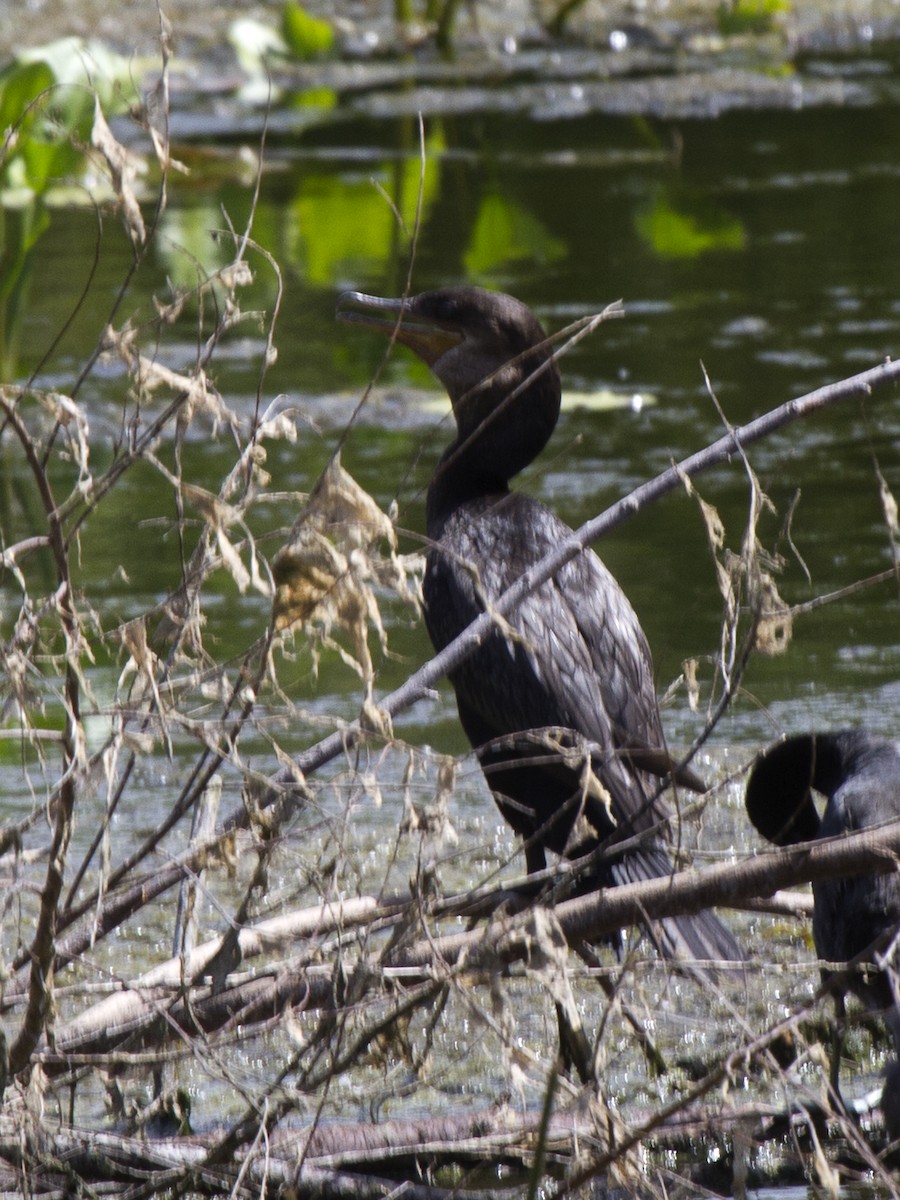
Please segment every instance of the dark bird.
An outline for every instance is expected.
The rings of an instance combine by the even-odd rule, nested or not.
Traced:
[[[860,730],[793,735],[771,747],[757,760],[749,776],[745,796],[746,809],[752,823],[767,840],[781,846],[840,835],[900,820],[900,743]],[[887,955],[900,928],[900,873],[890,872],[814,881],[813,935],[818,956],[827,963],[846,963],[874,949]],[[888,1024],[900,1056],[900,1016],[895,969],[873,969],[871,962],[839,977],[827,966],[822,969],[823,983],[834,985],[839,1022],[843,1021],[845,991],[852,991],[869,1011],[881,1014]],[[900,1135],[900,1068],[892,1062],[881,1103],[892,1138]],[[838,1054],[832,1062],[832,1082],[837,1093]],[[825,798],[824,814],[820,817],[813,793]]]
[[[584,549],[498,623],[483,645],[450,673],[461,721],[504,818],[524,840],[528,872],[543,870],[547,850],[571,860],[593,857],[580,891],[667,875],[673,870],[666,844],[672,814],[659,795],[668,779],[700,792],[706,786],[689,768],[677,768],[667,753],[653,683],[652,656],[637,617],[614,578],[593,551]],[[426,362],[449,393],[458,433],[441,457],[427,492],[428,555],[423,589],[426,623],[435,649],[443,648],[572,531],[546,507],[508,485],[544,449],[556,425],[562,396],[559,372],[544,331],[532,311],[513,297],[467,286],[430,291],[401,301],[346,292],[338,302],[338,318],[395,337]],[[667,958],[737,960],[743,957],[732,936],[710,912],[652,922],[651,934]]]

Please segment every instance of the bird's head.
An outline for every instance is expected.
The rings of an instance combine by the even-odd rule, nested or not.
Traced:
[[[817,767],[819,742],[829,743],[827,738],[817,739],[816,734],[804,734],[786,738],[772,746],[758,757],[749,775],[745,793],[745,808],[752,823],[765,838],[776,845],[785,846],[811,840],[818,836],[821,823],[813,796],[813,790],[820,790],[822,785]]]
[[[508,403],[513,410],[505,426],[524,414],[531,429],[541,431],[541,449],[558,419],[560,396],[559,373],[540,323],[528,307],[514,297],[473,287],[454,287],[425,292],[408,298],[386,299],[355,292],[344,293],[338,301],[337,318],[394,337],[425,362],[448,391],[461,438],[466,438],[476,432]],[[514,393],[521,387],[522,404]]]

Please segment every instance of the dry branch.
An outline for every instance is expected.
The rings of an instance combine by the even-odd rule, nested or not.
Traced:
[[[250,1195],[258,1196],[260,1186],[288,1186],[296,1197],[355,1197],[360,1200],[399,1194],[393,1172],[419,1174],[426,1164],[508,1166],[525,1171],[533,1158],[537,1118],[521,1117],[505,1107],[461,1116],[384,1123],[378,1126],[305,1129],[280,1128],[264,1152],[211,1169],[206,1165],[216,1134],[148,1141],[92,1131],[62,1130],[41,1135],[46,1166],[32,1181],[34,1194],[41,1194],[41,1174],[53,1178],[53,1159],[66,1166],[55,1177],[64,1186],[67,1174],[88,1184],[119,1184],[121,1188],[139,1177],[152,1182],[154,1193],[196,1173],[217,1191],[229,1191],[244,1168]],[[556,1113],[549,1133],[552,1153],[563,1161],[572,1158],[579,1137],[597,1139],[598,1127],[588,1104],[582,1111]],[[21,1126],[7,1118],[0,1118],[0,1162],[16,1163],[20,1157]],[[449,1196],[448,1190],[406,1180],[399,1193],[411,1200],[436,1200]],[[486,1191],[453,1187],[452,1194],[457,1200],[484,1199]]]
[[[444,1188],[412,1182],[426,1170],[472,1168],[509,1169],[519,1174],[530,1170],[536,1151],[540,1114],[522,1114],[504,1105],[458,1114],[386,1121],[376,1125],[355,1123],[295,1127],[287,1122],[271,1133],[264,1154],[258,1145],[248,1146],[232,1161],[209,1166],[218,1133],[146,1140],[90,1130],[42,1130],[40,1139],[44,1168],[30,1175],[32,1194],[41,1195],[56,1182],[63,1193],[67,1176],[89,1186],[106,1185],[123,1192],[135,1178],[144,1178],[156,1192],[193,1176],[215,1191],[233,1190],[242,1176],[255,1196],[260,1186],[288,1186],[296,1197],[386,1197],[397,1193],[397,1177],[403,1177],[402,1195],[417,1200],[483,1200],[493,1189]],[[720,1142],[723,1134],[741,1130],[755,1139],[777,1129],[782,1135],[793,1127],[802,1136],[808,1122],[822,1125],[830,1114],[815,1105],[781,1107],[724,1100],[713,1109],[699,1107],[695,1100],[669,1112],[663,1121],[649,1112],[639,1123],[652,1127],[655,1144],[677,1148],[699,1137],[711,1137]],[[597,1157],[590,1168],[585,1166],[586,1149],[610,1155],[606,1109],[585,1094],[551,1115],[546,1131],[545,1158],[556,1176],[579,1170],[581,1180],[599,1172]],[[0,1117],[0,1165],[0,1188],[12,1191],[21,1180],[12,1166],[19,1161],[22,1131],[20,1120]],[[54,1161],[66,1169],[54,1172]]]
[[[674,873],[666,878],[614,887],[600,893],[562,902],[554,910],[569,943],[597,940],[627,926],[670,915],[694,913],[709,907],[739,905],[744,899],[771,895],[778,890],[817,879],[896,870],[900,851],[900,821],[882,827],[763,853],[733,864]],[[431,966],[437,956],[448,965],[463,960],[469,969],[477,968],[483,952],[491,965],[498,959],[512,962],[528,951],[522,936],[529,920],[528,913],[501,921],[490,941],[481,930],[421,941],[404,950],[395,960],[395,965],[408,967]]]
[[[84,765],[84,732],[81,724],[80,619],[75,607],[70,576],[68,553],[52,487],[41,463],[39,450],[21,417],[16,404],[9,401],[4,388],[0,390],[0,408],[18,440],[37,487],[47,523],[48,535],[56,579],[55,605],[65,640],[63,697],[65,709],[65,724],[61,742],[63,755],[61,776],[52,822],[52,838],[37,924],[28,950],[29,970],[29,1002],[17,1035],[9,1048],[8,1068],[13,1074],[26,1067],[45,1030],[51,1011],[58,904],[61,895],[76,798],[76,776]]]
[[[841,400],[870,393],[900,380],[900,363],[889,362],[786,403],[742,427],[736,427],[713,444],[683,460],[635,490],[583,526],[515,584],[494,607],[498,618],[503,616],[584,547],[654,501],[683,485],[683,481],[726,461],[774,431]],[[186,872],[197,872],[208,854],[216,852],[220,842],[251,823],[250,811],[245,805],[228,816],[210,842],[193,847],[148,878],[105,897],[94,914],[90,926],[58,943],[57,969],[150,902],[182,882]],[[274,822],[284,820],[307,796],[305,777],[342,753],[346,754],[359,739],[372,734],[366,723],[358,719],[299,755],[291,767],[283,769],[260,787],[259,805],[264,808],[275,806]],[[479,645],[492,629],[493,616],[485,613],[445,649],[411,675],[401,687],[379,701],[379,709],[391,719],[423,697],[450,670]],[[60,920],[58,934],[62,934],[87,907],[83,905]]]
[[[160,1047],[178,1032],[207,1034],[240,1025],[245,1029],[272,1021],[290,1004],[309,1010],[338,1009],[334,956],[322,962],[322,947],[314,945],[285,962],[251,976],[232,974],[227,979],[215,980],[215,958],[223,942],[217,939],[196,950],[187,961],[193,973],[182,975],[182,961],[173,959],[54,1030],[54,1050],[40,1054],[47,1070],[53,1071],[121,1049],[121,1060],[126,1062],[129,1051]],[[668,878],[620,886],[558,904],[554,912],[569,943],[595,942],[627,926],[666,916],[743,903],[810,880],[897,869],[900,848],[899,822],[845,836],[769,851],[732,864],[675,873]],[[383,943],[376,943],[357,979],[364,981],[367,991],[388,991],[399,980],[406,989],[458,969],[487,977],[529,960],[534,952],[531,909],[517,916],[499,914],[485,926],[462,933],[429,936],[387,952]],[[238,946],[249,957],[290,940],[332,932],[354,922],[373,921],[387,933],[394,918],[405,918],[409,908],[395,899],[386,905],[365,898],[342,906],[326,906],[241,931]],[[194,983],[186,1003],[181,1000],[189,981]]]

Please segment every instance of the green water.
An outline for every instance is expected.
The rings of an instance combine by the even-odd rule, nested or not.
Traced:
[[[492,101],[456,116],[424,112],[427,163],[413,289],[466,281],[510,291],[533,306],[550,329],[621,298],[626,314],[581,343],[562,363],[565,389],[576,395],[615,391],[619,405],[569,404],[547,451],[520,481],[576,527],[639,483],[720,435],[722,420],[706,389],[704,366],[726,420],[739,424],[793,397],[893,357],[900,343],[900,180],[896,104],[732,111],[716,119],[508,113]],[[345,287],[397,295],[408,270],[409,246],[376,182],[410,221],[420,172],[417,125],[349,92],[326,122],[306,129],[293,123],[290,102],[273,112],[252,234],[280,267],[284,290],[276,329],[277,361],[263,373],[261,323],[249,319],[224,339],[213,365],[215,383],[228,405],[245,418],[280,394],[296,416],[299,440],[269,446],[270,494],[260,496],[255,528],[263,553],[273,553],[341,436],[343,464],[384,509],[396,501],[403,550],[421,546],[425,486],[449,428],[427,373],[400,350],[381,373],[379,396],[347,423],[385,348],[377,338],[333,322],[336,297]],[[750,460],[776,511],[763,516],[761,539],[784,556],[779,592],[791,605],[839,591],[892,565],[876,471],[900,495],[900,405],[885,391],[865,403],[846,402],[753,448]],[[751,660],[744,685],[701,758],[708,773],[734,766],[783,731],[857,724],[894,735],[900,703],[900,607],[897,584],[889,581],[798,616],[788,654]],[[675,494],[614,531],[598,549],[631,597],[652,645],[661,693],[691,657],[701,659],[701,711],[692,713],[681,690],[663,715],[671,742],[685,746],[702,728],[723,609],[697,505]],[[104,327],[132,253],[114,214],[59,208],[37,246],[19,340],[18,374],[26,379],[64,329],[35,385],[68,391]],[[186,108],[173,119],[177,150],[192,166],[189,180],[174,177],[157,241],[115,316],[147,330],[153,294],[228,261],[213,232],[250,221],[257,120],[219,124]],[[181,572],[172,489],[144,464],[130,473],[82,531],[76,576],[105,629],[127,622],[177,586]],[[309,844],[350,838],[360,887],[405,885],[415,856],[407,846],[390,867],[384,857],[397,838],[404,761],[372,755],[360,764],[380,779],[381,797],[336,773],[322,810],[341,814],[341,837],[326,821],[295,833],[273,882],[272,905],[295,894],[295,870]],[[279,683],[302,716],[266,699],[272,729],[285,750],[299,751],[361,706],[361,682],[327,651],[316,674],[306,658],[277,660]],[[443,879],[453,889],[484,877],[515,850],[470,759],[464,760],[451,814],[460,840]],[[266,630],[269,601],[251,590],[241,595],[225,574],[205,597],[206,636],[221,657],[239,654]],[[189,738],[142,761],[131,806],[116,817],[122,843],[153,828],[195,752]],[[95,464],[109,459],[128,406],[124,370],[106,358],[81,389]],[[766,921],[738,919],[742,930],[790,963],[788,985],[760,981],[761,996],[743,1014],[754,1020],[809,990],[816,976],[796,930],[777,945]],[[447,685],[395,723],[410,744],[456,755],[466,750]],[[386,606],[386,623],[396,659],[377,658],[376,700],[431,655],[426,633],[398,606]],[[7,545],[39,525],[36,503],[8,430],[3,433],[3,539]],[[201,419],[181,448],[184,477],[213,491],[235,457],[228,439]],[[739,549],[749,502],[746,473],[734,462],[698,482],[702,494],[723,516],[729,547]],[[440,1101],[502,1086],[488,1048],[474,1083],[467,1035],[454,1025],[441,1030],[451,1065]],[[754,848],[732,784],[706,820],[704,848],[711,854]],[[32,809],[29,772],[7,743],[0,761],[0,801],[12,816]],[[660,997],[648,984],[648,1011],[671,1018],[667,1037],[706,1047],[722,1035],[684,1018],[678,996]],[[170,916],[164,910],[125,940],[138,967],[166,952]],[[262,256],[250,253],[256,280],[241,296],[243,309],[272,309],[277,275]],[[188,366],[197,352],[189,320],[161,342],[168,365]],[[122,663],[106,655],[89,672],[100,707],[112,694]],[[616,1056],[610,1074],[638,1106],[658,1094],[632,1082],[633,1064]],[[247,751],[263,775],[277,769],[267,738],[250,738]],[[0,577],[1,637],[18,602],[14,581]],[[539,1044],[549,1035],[538,1017],[522,1016],[522,1036]],[[229,812],[239,801],[239,780],[227,777],[223,802]],[[79,848],[93,829],[90,815],[76,833]],[[794,500],[790,549],[781,531]],[[72,466],[53,462],[60,481]]]
[[[567,411],[549,448],[520,483],[577,525],[665,466],[717,437],[722,425],[702,379],[704,365],[726,418],[737,424],[806,391],[878,363],[895,349],[900,316],[896,287],[900,177],[890,133],[896,109],[737,113],[715,121],[670,123],[602,117],[542,123],[496,116],[425,121],[437,134],[413,278],[416,289],[468,279],[513,292],[534,306],[551,329],[621,297],[627,314],[582,343],[563,362],[564,387],[583,394],[607,388],[645,401],[640,410]],[[284,273],[284,300],[275,336],[279,359],[263,378],[264,399],[283,393],[309,422],[298,445],[272,451],[272,490],[309,490],[384,349],[377,338],[334,325],[334,298],[343,287],[397,293],[406,269],[404,242],[371,180],[413,179],[419,169],[408,123],[345,119],[306,138],[270,139],[271,172],[265,177],[252,231]],[[898,410],[893,396],[882,394],[863,407],[854,400],[778,435],[750,454],[761,483],[779,512],[762,529],[771,548],[796,491],[793,536],[812,581],[789,553],[780,583],[786,601],[800,603],[884,570],[892,561],[872,461],[896,491]],[[748,683],[779,729],[781,705],[788,706],[793,725],[862,721],[891,732],[898,663],[897,588],[888,583],[799,619],[790,655],[752,663]],[[714,651],[721,611],[701,522],[685,497],[671,497],[615,532],[600,549],[637,607],[655,653],[661,689],[677,672],[683,658]],[[448,422],[401,397],[361,411],[345,442],[343,462],[384,508],[396,498],[402,528],[423,529],[422,495]],[[166,512],[161,481],[141,469],[86,530],[85,570],[98,572],[100,596],[135,600],[174,583],[177,567],[153,527],[137,538],[121,514],[150,501]],[[98,231],[94,214],[60,211],[38,248],[19,366],[27,372],[71,311],[88,271]],[[145,312],[147,294],[186,265],[183,247],[210,267],[223,259],[208,235],[228,218],[240,230],[249,217],[250,189],[227,183],[197,192],[175,184],[156,250],[126,301],[125,311]],[[42,380],[64,388],[92,344],[130,252],[111,217],[103,222],[99,264],[86,301]],[[250,414],[260,374],[262,343],[251,322],[223,343],[214,377],[229,406]],[[722,511],[731,547],[738,547],[748,502],[744,473],[733,465],[700,482],[703,496]],[[114,430],[122,373],[113,368],[90,381],[97,456]],[[229,452],[203,438],[188,448],[190,479],[209,487]],[[381,384],[434,388],[424,369],[401,351],[382,374]],[[755,704],[735,706],[729,737],[766,736]],[[273,273],[258,259],[256,282],[241,301],[246,309],[273,303]],[[291,523],[290,503],[272,506],[272,527]],[[194,347],[176,342],[165,353],[188,363]],[[661,154],[677,137],[682,147],[677,164]],[[409,652],[420,661],[429,650],[423,633]],[[251,605],[238,618],[252,624],[264,616]],[[119,564],[127,570],[127,589],[113,579]],[[385,664],[383,687],[397,678]]]

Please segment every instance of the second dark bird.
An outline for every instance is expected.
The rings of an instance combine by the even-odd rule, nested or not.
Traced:
[[[774,745],[757,760],[748,780],[744,803],[751,821],[766,840],[782,846],[845,834],[900,820],[900,743],[859,730],[797,734]],[[900,931],[900,873],[888,872],[814,881],[813,934],[817,953],[826,963],[846,963],[879,944],[883,955],[891,949],[890,942]],[[852,991],[869,1011],[880,1013],[887,1022],[900,1056],[900,1007],[897,994],[899,961],[894,953],[895,965],[874,971],[870,965],[853,972],[836,994],[839,1017],[843,1018],[843,991]],[[891,1063],[881,1103],[891,1137],[900,1136],[900,1066]],[[820,817],[815,801],[815,792],[825,798],[824,814]],[[832,1064],[832,1081],[837,1091],[838,1052]],[[834,982],[832,970],[825,966],[822,980]]]
[[[544,868],[546,850],[570,859],[596,855],[581,891],[668,875],[673,868],[666,846],[672,814],[659,795],[661,782],[674,772],[677,783],[702,792],[703,783],[689,770],[677,771],[665,750],[649,648],[636,615],[620,587],[595,553],[585,549],[518,605],[505,624],[499,620],[484,644],[451,673],[460,718],[503,816],[524,841],[529,872]],[[427,492],[428,555],[423,589],[426,622],[435,649],[442,649],[572,531],[554,513],[530,496],[510,490],[510,481],[542,451],[556,426],[562,397],[559,373],[540,323],[527,307],[513,297],[467,286],[430,291],[404,300],[383,299],[353,292],[339,298],[338,318],[392,336],[425,361],[449,393],[458,432],[440,460]],[[659,949],[669,958],[739,960],[743,957],[732,936],[710,912],[655,921],[649,929]]]

